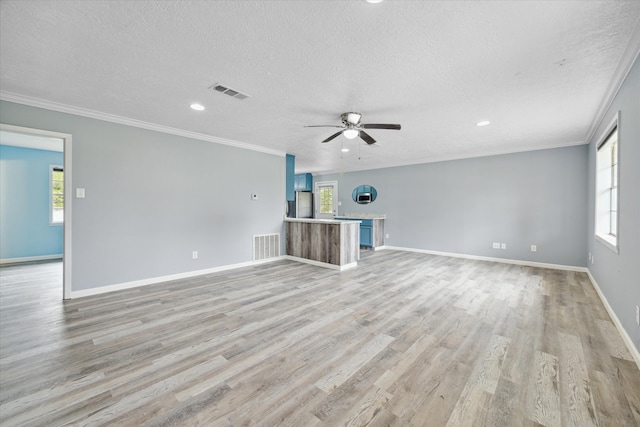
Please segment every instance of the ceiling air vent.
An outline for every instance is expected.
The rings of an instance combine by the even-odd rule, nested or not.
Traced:
[[[240,100],[243,100],[249,97],[249,95],[241,92],[222,85],[217,83],[216,83],[209,88],[213,90],[224,94]]]

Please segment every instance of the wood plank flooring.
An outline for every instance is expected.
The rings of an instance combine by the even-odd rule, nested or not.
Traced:
[[[291,261],[282,261],[64,302],[61,301],[61,263],[2,267],[0,271],[0,422],[1,426],[196,425],[217,426],[636,426],[640,425],[640,373],[585,274],[388,250],[364,253],[356,269],[340,272]]]

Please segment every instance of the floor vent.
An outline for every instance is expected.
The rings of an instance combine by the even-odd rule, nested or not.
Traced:
[[[263,235],[255,235],[253,242],[253,260],[256,261],[279,257],[280,255],[280,234],[267,234]]]
[[[243,100],[251,96],[249,96],[249,95],[241,92],[222,85],[217,83],[216,83],[209,88],[213,90],[224,94],[235,98],[241,100]]]

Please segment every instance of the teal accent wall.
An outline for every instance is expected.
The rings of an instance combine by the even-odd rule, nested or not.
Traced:
[[[295,174],[295,156],[288,154],[286,156],[286,201],[295,201],[295,190],[294,186]]]
[[[50,225],[50,197],[49,192],[50,180],[49,173],[51,165],[63,165],[63,153],[59,152],[0,145],[0,260],[7,260],[63,254],[63,225]]]

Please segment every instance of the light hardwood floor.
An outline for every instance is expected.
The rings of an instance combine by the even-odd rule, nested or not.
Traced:
[[[340,272],[290,261],[280,261],[221,273],[61,302],[61,263],[6,267],[0,268],[0,424],[4,426],[32,425],[341,426],[640,426],[640,373],[585,274],[395,251],[364,252],[357,269]]]

